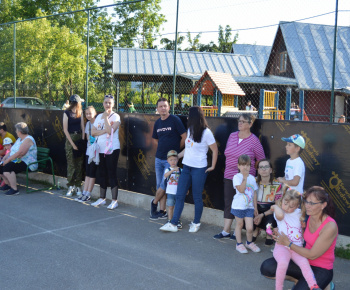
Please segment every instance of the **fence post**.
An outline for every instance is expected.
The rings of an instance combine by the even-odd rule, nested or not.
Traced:
[[[261,88],[260,93],[259,108],[258,113],[259,119],[263,119],[264,102],[264,97],[265,91],[266,90],[262,89]]]
[[[217,98],[218,92],[216,88],[214,90],[213,102],[213,106],[216,106],[217,104]]]
[[[330,123],[334,122],[333,121],[334,99],[334,93],[335,79],[335,75],[336,57],[336,53],[337,35],[337,27],[338,9],[338,0],[336,0],[335,22],[334,33],[333,55],[332,77],[331,97],[330,112]]]
[[[238,108],[238,96],[236,96],[238,95],[234,96],[234,107]]]
[[[290,120],[290,116],[291,102],[291,96],[292,92],[291,88],[287,88],[286,95],[286,111],[285,118],[286,120]]]
[[[85,98],[86,108],[88,105],[88,83],[89,65],[89,39],[90,21],[90,10],[88,10],[88,15],[87,38],[87,46],[86,63],[86,85],[85,94]]]
[[[13,59],[14,75],[14,108],[16,108],[16,23],[14,23],[14,27],[13,36],[14,37],[13,44],[13,53],[14,61]]]
[[[177,0],[177,4],[176,19],[176,24],[175,41],[174,58],[174,63],[173,80],[173,90],[172,97],[171,110],[171,114],[174,114],[175,97],[176,79],[176,67],[177,49],[178,29],[178,20],[179,4],[179,0]]]
[[[276,111],[274,119],[280,120],[279,119],[280,115],[278,109],[279,111],[279,91],[277,91],[275,95],[274,104],[274,106]]]
[[[300,120],[304,120],[304,90],[300,90],[299,93],[299,100],[300,116]]]
[[[222,94],[219,90],[218,95],[218,117],[222,116],[221,115],[222,100]]]
[[[201,104],[201,84],[198,89],[197,98],[197,106],[199,106],[200,108]]]

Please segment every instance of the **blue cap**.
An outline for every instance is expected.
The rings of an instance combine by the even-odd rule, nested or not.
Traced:
[[[284,141],[296,144],[297,145],[303,149],[305,148],[305,140],[302,136],[298,134],[295,134],[287,138],[280,138]]]

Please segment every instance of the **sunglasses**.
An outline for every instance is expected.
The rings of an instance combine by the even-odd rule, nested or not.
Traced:
[[[113,99],[115,98],[111,95],[105,95],[105,98]]]

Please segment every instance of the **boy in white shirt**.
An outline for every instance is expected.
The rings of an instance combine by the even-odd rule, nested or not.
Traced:
[[[283,183],[287,185],[291,188],[298,191],[302,194],[305,191],[303,190],[305,175],[305,165],[303,161],[300,157],[301,152],[305,147],[305,141],[303,137],[299,134],[295,134],[287,138],[281,138],[282,140],[287,142],[286,149],[286,153],[291,157],[287,161],[285,169],[285,176],[277,178],[278,182]]]
[[[170,165],[170,167],[165,170],[164,173],[164,179],[167,197],[166,203],[167,207],[167,211],[169,220],[171,220],[173,216],[175,203],[175,199],[177,190],[178,183],[181,172],[181,167],[180,169],[177,165],[178,161],[178,153],[174,150],[170,150],[167,154],[167,161]],[[181,223],[179,220],[178,227],[178,228],[182,228]]]

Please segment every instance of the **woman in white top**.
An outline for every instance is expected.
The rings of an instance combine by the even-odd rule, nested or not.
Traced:
[[[104,205],[106,201],[107,182],[109,179],[112,195],[112,201],[107,208],[111,210],[115,209],[118,205],[117,199],[118,193],[117,165],[119,157],[120,149],[119,134],[120,116],[111,110],[114,106],[114,97],[111,95],[106,95],[103,104],[105,111],[104,113],[97,116],[92,127],[91,135],[97,139],[97,143],[100,149],[100,153],[99,155],[100,161],[98,167],[100,186],[100,197],[96,202],[92,203],[92,206]]]
[[[176,198],[174,213],[172,220],[162,227],[160,229],[164,231],[176,232],[178,230],[177,225],[183,209],[185,200],[186,194],[191,184],[192,184],[192,191],[195,208],[195,214],[194,219],[190,226],[189,232],[197,232],[200,227],[200,221],[203,209],[203,205],[202,194],[208,172],[214,170],[217,160],[218,152],[218,148],[214,137],[206,122],[202,109],[198,106],[194,106],[189,109],[187,137],[185,141],[185,148],[178,156],[179,158],[184,157],[183,162],[183,169],[179,179]],[[212,151],[212,159],[211,166],[207,168],[207,154],[209,147]]]

